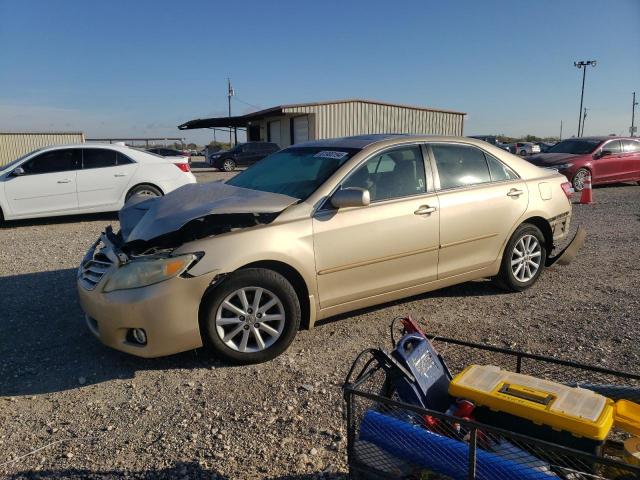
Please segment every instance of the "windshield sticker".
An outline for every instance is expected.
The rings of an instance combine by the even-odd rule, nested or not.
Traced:
[[[313,156],[317,158],[322,158],[341,159],[346,156],[349,152],[331,151],[320,151]]]

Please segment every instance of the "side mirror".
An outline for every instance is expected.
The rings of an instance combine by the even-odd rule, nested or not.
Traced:
[[[354,187],[342,189],[335,192],[331,198],[331,203],[333,207],[338,209],[348,207],[355,207],[368,206],[370,203],[370,194],[368,190]]]
[[[22,176],[26,174],[26,173],[23,167],[18,167],[11,172],[11,176]]]
[[[601,150],[601,151],[597,153],[595,158],[600,158],[611,155],[612,153],[611,151],[605,150]]]

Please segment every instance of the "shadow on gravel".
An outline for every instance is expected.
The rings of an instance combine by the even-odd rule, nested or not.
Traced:
[[[440,297],[462,297],[508,295],[511,294],[497,287],[489,279],[480,279],[425,293],[362,309],[337,315],[317,322],[316,325],[319,326],[327,324],[352,317],[356,315],[368,313],[387,308],[391,306],[402,305],[409,302]]]
[[[162,370],[176,368],[192,368],[224,365],[203,349],[196,350],[160,359],[144,359],[124,354],[103,346],[86,328],[83,314],[78,303],[75,285],[75,268],[20,275],[0,277],[0,396],[31,395],[61,391],[115,379],[132,378],[137,370]]]
[[[227,366],[204,348],[162,358],[148,359],[135,357],[105,347],[89,332],[84,323],[84,317],[77,300],[75,285],[75,268],[19,275],[0,277],[0,396],[36,395],[74,389],[115,379],[132,379],[137,371],[146,370],[188,369]],[[415,300],[433,297],[461,297],[505,294],[487,281],[475,281],[459,285],[328,319],[320,324],[346,318],[362,312],[377,310]]]
[[[141,471],[123,470],[111,470],[95,471],[73,468],[57,470],[23,471],[5,477],[12,480],[25,479],[63,479],[67,480],[78,479],[92,479],[96,480],[117,479],[141,479],[145,480],[158,479],[194,479],[225,480],[229,478],[214,471],[206,469],[196,462],[178,462],[174,466],[158,470],[145,470]],[[331,474],[322,472],[318,473],[297,475],[289,475],[274,477],[263,477],[270,480],[307,480],[318,479],[335,480],[348,478],[343,474]]]
[[[20,220],[13,220],[0,223],[0,228],[6,229],[30,226],[49,225],[69,223],[88,222],[104,220],[105,221],[114,221],[118,220],[117,212],[108,212],[104,213],[86,214],[61,216]]]

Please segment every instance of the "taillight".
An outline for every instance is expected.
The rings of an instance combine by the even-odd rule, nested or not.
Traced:
[[[191,172],[190,167],[188,163],[174,163],[181,171],[186,172]]]
[[[572,196],[575,192],[570,182],[562,182],[561,187],[568,199],[572,199]]]

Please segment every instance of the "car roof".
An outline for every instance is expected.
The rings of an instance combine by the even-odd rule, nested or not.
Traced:
[[[632,137],[618,136],[591,136],[587,137],[569,138],[565,139],[566,140],[577,140],[596,141],[600,142],[608,140],[615,140],[632,139]]]
[[[377,144],[382,144],[385,146],[391,146],[395,144],[409,143],[418,141],[423,142],[457,142],[482,146],[488,144],[482,140],[471,137],[459,136],[419,135],[413,134],[368,134],[311,141],[292,145],[286,148],[310,147],[313,148],[349,148],[362,149]]]
[[[291,147],[322,147],[345,148],[364,148],[372,144],[395,138],[403,137],[411,137],[422,138],[422,136],[402,134],[370,134],[366,135],[360,135],[318,140],[310,141],[292,145]]]
[[[124,152],[132,150],[138,150],[134,148],[124,145],[104,143],[94,142],[88,143],[64,144],[58,144],[43,146],[38,149],[42,151],[50,150],[68,148],[109,148],[120,151]]]

